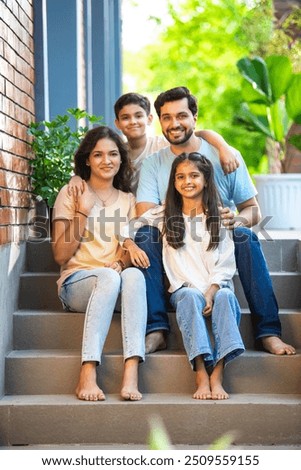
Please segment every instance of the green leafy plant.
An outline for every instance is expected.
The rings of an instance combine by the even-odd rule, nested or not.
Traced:
[[[293,74],[291,60],[285,55],[271,55],[265,59],[258,57],[251,59],[247,57],[243,58],[237,62],[237,67],[243,78],[242,89],[243,102],[239,113],[236,117],[236,122],[241,124],[249,130],[258,132],[266,137],[270,173],[290,172],[291,155],[288,151],[288,144],[301,149],[300,129],[301,119],[301,73]]]
[[[76,108],[71,108],[63,115],[58,115],[51,121],[30,122],[28,132],[32,137],[30,144],[35,157],[32,161],[32,182],[33,192],[39,199],[43,199],[49,207],[53,207],[57,195],[62,186],[68,182],[72,173],[72,162],[74,153],[84,135],[92,125],[103,125],[102,117],[88,114],[86,111]]]

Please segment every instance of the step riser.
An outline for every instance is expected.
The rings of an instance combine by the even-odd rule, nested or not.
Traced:
[[[301,271],[300,254],[300,240],[271,240],[273,241],[262,240],[261,245],[270,271],[296,272]],[[43,242],[27,242],[27,270],[30,272],[44,272],[59,271],[59,267],[54,261],[52,253],[51,245],[48,240]]]
[[[234,431],[236,436],[235,445],[295,445],[300,444],[301,435],[300,424],[300,405],[291,405],[275,406],[275,404],[261,406],[248,403],[233,406],[223,403],[197,402],[191,399],[192,404],[174,405],[121,403],[110,406],[98,403],[94,404],[51,406],[37,406],[10,407],[6,410],[0,410],[0,444],[5,445],[71,444],[124,443],[146,444],[148,440],[150,419],[154,416],[159,416],[163,422],[172,443],[186,445],[209,445],[223,434]]]
[[[57,356],[42,357],[37,355],[33,357],[18,357],[8,356],[6,363],[6,394],[11,395],[73,394],[78,380],[80,365],[80,355],[60,356],[58,352]],[[280,393],[301,393],[301,355],[292,357],[277,357],[269,355],[253,356],[246,353],[226,366],[224,384],[229,393],[263,394]],[[140,388],[143,393],[186,393],[191,395],[195,388],[195,375],[190,366],[185,354],[161,354],[158,358],[158,354],[147,356],[145,363],[140,366],[139,374]],[[112,356],[108,355],[103,358],[102,366],[98,368],[98,374],[99,382],[104,391],[109,394],[119,393],[122,376],[123,362],[121,355]]]
[[[66,313],[59,313],[55,314],[43,315],[34,314],[32,315],[14,314],[14,349],[20,350],[25,349],[75,349],[79,350],[81,347],[84,318],[84,314]],[[285,341],[301,349],[301,313],[281,313],[280,318],[282,326],[282,336]],[[120,314],[116,313],[113,318],[106,342],[104,352],[117,350],[122,347],[120,318]],[[169,318],[171,331],[168,337],[168,350],[174,350],[183,349],[182,337],[177,325],[175,313],[169,313]],[[240,329],[246,349],[254,349],[254,336],[252,327],[250,314],[243,313],[241,318]]]
[[[56,282],[58,278],[57,274],[46,274],[42,276],[34,276],[25,274],[20,277],[20,286],[19,309],[44,309],[62,311],[62,305],[58,298]],[[280,309],[297,309],[301,308],[301,296],[300,292],[301,278],[301,273],[292,275],[282,274],[272,274],[271,277],[278,303]],[[234,281],[235,291],[241,308],[247,308],[248,306],[241,285],[239,278],[235,274]]]

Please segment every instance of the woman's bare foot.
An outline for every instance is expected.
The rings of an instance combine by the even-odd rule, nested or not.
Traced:
[[[132,357],[125,361],[121,392],[121,397],[125,400],[133,401],[137,401],[141,400],[142,396],[138,389],[138,373],[139,357]]]
[[[274,336],[267,336],[261,338],[264,349],[272,354],[279,355],[295,355],[296,351],[294,347],[290,345],[283,342],[280,337]]]
[[[101,401],[105,400],[105,396],[102,390],[98,386],[96,380],[96,362],[84,362],[81,367],[79,381],[75,391],[76,395],[80,400],[93,401]]]
[[[195,399],[202,400],[206,400],[211,399],[211,393],[210,386],[209,377],[204,364],[203,357],[199,356],[195,358],[196,376],[196,381],[197,389],[193,395],[194,400]]]
[[[223,377],[224,362],[222,358],[216,365],[213,370],[211,375],[210,376],[210,383],[211,395],[213,400],[221,400],[228,399],[229,397],[228,393],[225,391],[222,385]]]

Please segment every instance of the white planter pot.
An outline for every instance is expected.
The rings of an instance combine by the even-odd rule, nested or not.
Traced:
[[[270,216],[273,218],[267,224],[267,229],[296,229],[301,230],[301,173],[295,173],[293,174],[280,174],[254,175],[255,182],[258,193],[258,200],[263,217]]]

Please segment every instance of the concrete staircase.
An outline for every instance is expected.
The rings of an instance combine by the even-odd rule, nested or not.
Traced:
[[[172,328],[168,350],[149,355],[140,369],[140,389],[144,394],[141,402],[124,402],[119,397],[122,368],[120,314],[115,313],[105,348],[100,381],[108,399],[101,403],[84,402],[76,399],[74,393],[80,366],[80,351],[84,314],[64,312],[57,297],[56,286],[58,267],[53,261],[49,240],[28,242],[26,271],[21,275],[19,310],[14,313],[14,348],[6,356],[6,394],[0,401],[0,446],[38,445],[110,444],[117,447],[125,444],[146,445],[150,417],[160,416],[174,445],[206,446],[225,432],[236,431],[235,445],[282,446],[301,445],[301,237],[261,241],[268,262],[280,308],[284,339],[299,348],[297,356],[274,356],[255,349],[249,313],[239,280],[235,277],[236,292],[243,310],[241,328],[247,351],[227,367],[225,385],[231,396],[228,401],[196,401],[191,398],[194,387],[194,375],[188,363],[173,311],[169,313]]]

